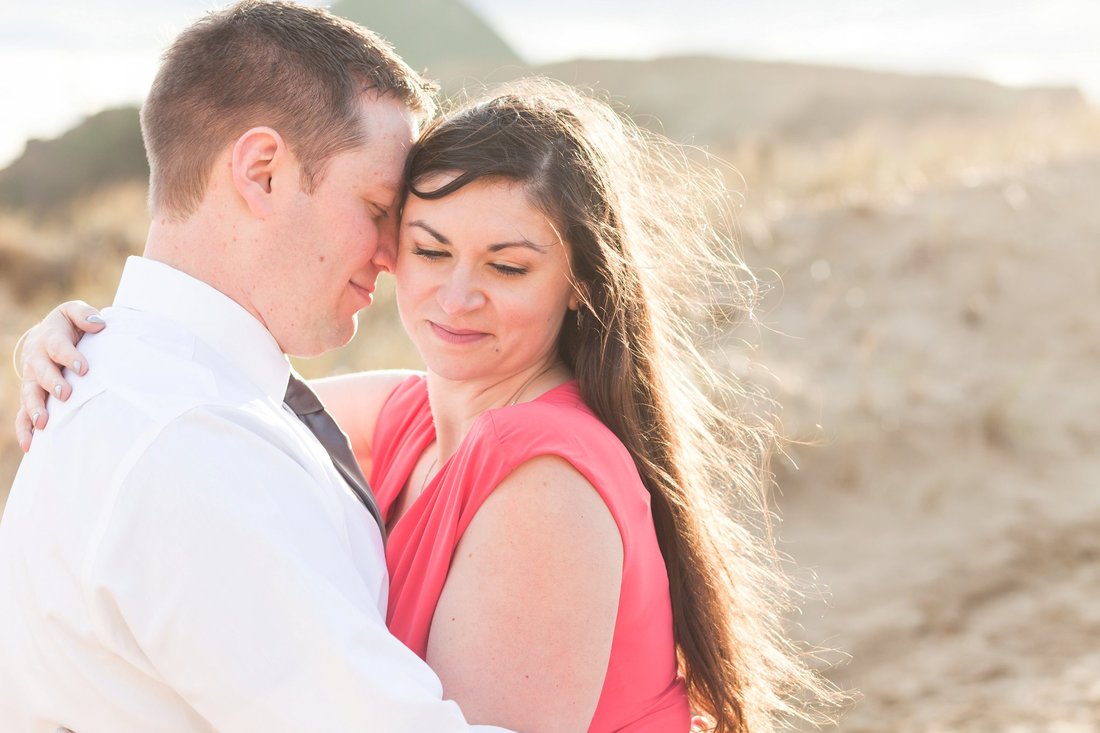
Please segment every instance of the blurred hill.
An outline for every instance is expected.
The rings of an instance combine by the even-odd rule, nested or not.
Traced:
[[[463,83],[471,79],[481,79],[502,69],[519,69],[526,66],[521,58],[490,25],[465,4],[456,0],[404,0],[400,3],[383,0],[340,0],[330,8],[336,14],[366,26],[388,40],[412,67],[439,82],[447,93],[457,92]]]
[[[29,140],[21,156],[0,172],[0,206],[9,209],[21,209],[36,215],[42,215],[100,187],[128,181],[145,181],[148,176],[148,166],[143,149],[137,107],[124,107],[104,111],[87,118],[79,125],[53,140]]]
[[[910,124],[937,118],[985,118],[1054,109],[1081,109],[1085,104],[1082,94],[1074,88],[1010,89],[987,81],[956,77],[918,76],[835,67],[742,60],[702,56],[665,58],[648,61],[624,60],[578,60],[540,67],[536,71],[574,85],[605,90],[628,107],[629,114],[641,123],[658,127],[674,139],[729,149],[749,137],[808,142],[837,137],[874,121]]]
[[[352,18],[369,18],[415,66],[427,68],[430,76],[448,80],[444,89],[455,95],[466,82],[476,91],[478,78],[499,82],[534,72],[598,92],[641,125],[662,132],[675,140],[701,146],[724,157],[748,160],[758,184],[776,175],[775,146],[815,147],[871,128],[904,130],[923,123],[975,124],[1040,115],[1082,112],[1088,107],[1079,91],[1071,88],[1011,89],[975,79],[913,76],[850,69],[701,57],[674,57],[645,61],[583,60],[527,69],[495,33],[460,3],[441,0],[415,0],[407,8],[360,0],[347,0],[334,8]],[[29,142],[23,155],[0,173],[0,207],[40,213],[68,203],[100,184],[145,180],[147,174],[136,108],[121,108],[98,113],[55,140]],[[447,35],[452,16],[456,28],[469,31]]]

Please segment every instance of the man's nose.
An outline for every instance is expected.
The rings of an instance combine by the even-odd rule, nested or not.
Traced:
[[[397,253],[397,222],[384,221],[379,226],[378,241],[372,261],[380,270],[392,273],[395,269]]]

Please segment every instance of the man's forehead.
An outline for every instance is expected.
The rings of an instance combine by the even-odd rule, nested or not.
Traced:
[[[415,115],[407,106],[392,97],[365,99],[362,111],[365,140],[354,153],[359,168],[358,177],[362,184],[388,193],[394,198],[403,187],[405,163],[419,133],[419,125]]]
[[[413,140],[419,136],[422,120],[421,115],[400,98],[391,93],[377,94],[371,89],[360,96],[359,105],[359,111],[362,124],[369,130],[376,126],[381,118],[385,118],[384,124],[399,124],[407,130],[411,130]]]
[[[395,200],[404,188],[405,184],[404,173],[404,159],[402,156],[400,165],[383,165],[376,161],[367,161],[360,172],[360,182],[380,198]]]

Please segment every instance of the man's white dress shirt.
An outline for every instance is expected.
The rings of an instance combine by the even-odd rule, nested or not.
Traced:
[[[92,367],[84,379],[68,374],[75,387],[68,402],[51,401],[49,426],[37,435],[17,474],[0,526],[0,732],[52,732],[60,725],[79,733],[314,732],[361,731],[435,733],[497,729],[467,726],[455,703],[441,700],[441,684],[426,664],[388,633],[384,624],[388,581],[379,527],[345,483],[314,436],[283,403],[291,366],[269,332],[239,305],[215,289],[168,266],[141,257],[128,260],[114,305],[103,313],[109,327],[80,344]]]

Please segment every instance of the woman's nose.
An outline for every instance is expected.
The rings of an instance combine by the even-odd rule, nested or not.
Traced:
[[[471,273],[461,268],[456,268],[439,288],[437,292],[437,299],[443,311],[449,315],[459,315],[477,309],[485,303],[485,295]]]

